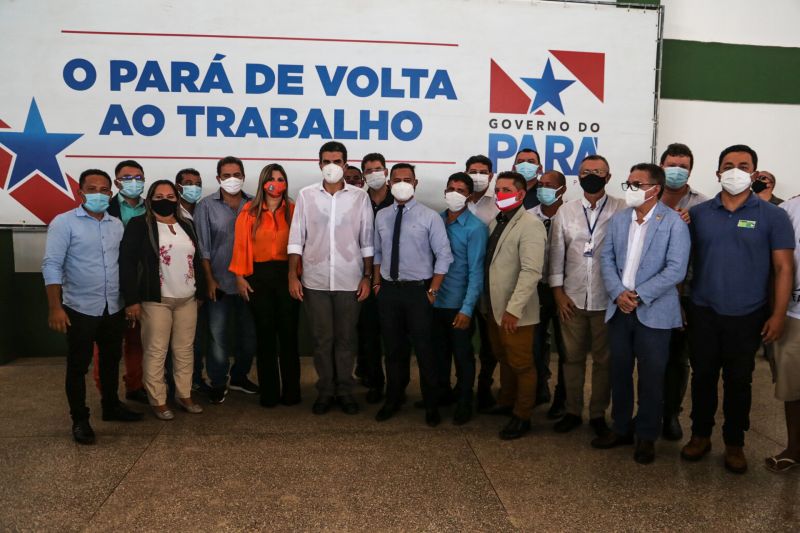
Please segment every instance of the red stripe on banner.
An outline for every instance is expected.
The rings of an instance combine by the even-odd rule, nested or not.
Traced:
[[[64,191],[55,187],[38,173],[10,192],[10,196],[36,216],[45,224],[49,224],[55,216],[79,205],[77,194],[79,187],[78,181],[74,180],[68,173],[66,177],[74,198],[69,197]]]
[[[218,160],[223,157],[211,156],[164,156],[142,155],[99,155],[79,154],[65,155],[65,157],[70,158],[95,159],[118,159],[122,160],[129,159],[150,159],[173,160]],[[318,158],[301,158],[279,157],[240,157],[239,159],[246,161],[284,161],[307,162],[317,162]],[[450,165],[457,163],[454,161],[412,160],[411,160],[387,160],[387,162],[400,162],[418,164],[433,164]],[[362,158],[354,158],[350,161],[360,161]]]
[[[2,120],[0,120],[0,129],[9,129],[10,127],[9,125]]]
[[[173,33],[131,32],[92,31],[85,30],[60,30],[65,34],[72,34],[114,36],[159,37],[209,38],[232,39],[271,40],[298,41],[323,42],[346,43],[371,44],[408,45],[443,47],[459,47],[457,43],[426,42],[354,39],[319,38],[303,37],[269,36],[245,35],[201,34]]]

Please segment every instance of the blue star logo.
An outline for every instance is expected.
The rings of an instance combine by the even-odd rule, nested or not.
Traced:
[[[531,107],[529,113],[534,111],[542,106],[546,103],[550,103],[555,109],[564,114],[560,93],[575,82],[575,80],[563,80],[555,79],[550,61],[548,58],[542,78],[522,78],[522,80],[536,92],[535,98]]]
[[[11,174],[6,188],[10,189],[37,171],[42,174],[56,185],[69,193],[69,188],[59,166],[56,156],[82,136],[82,134],[52,133],[47,132],[37,105],[33,98],[23,132],[11,132],[0,130],[0,143],[16,155]]]

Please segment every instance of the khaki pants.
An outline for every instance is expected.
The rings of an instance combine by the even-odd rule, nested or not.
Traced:
[[[535,325],[518,327],[515,333],[508,334],[503,331],[490,314],[487,318],[487,326],[493,354],[500,363],[500,378],[501,386],[498,398],[498,406],[513,406],[513,414],[522,420],[529,420],[535,403],[536,389],[536,374],[532,350]]]
[[[587,355],[590,351],[592,355],[592,381],[591,398],[589,407],[590,419],[604,417],[610,402],[609,363],[609,352],[607,326],[604,320],[605,311],[588,311],[576,309],[573,318],[561,323],[561,328],[566,354],[563,370],[566,390],[566,413],[582,417],[584,402],[584,387]]]
[[[194,297],[176,299],[164,297],[161,303],[153,302],[143,302],[141,324],[142,333],[144,382],[151,405],[165,405],[167,398],[167,389],[165,381],[165,363],[167,351],[171,346],[173,361],[173,372],[177,398],[189,398],[191,394],[191,385],[194,359],[193,346],[197,315],[197,304]]]

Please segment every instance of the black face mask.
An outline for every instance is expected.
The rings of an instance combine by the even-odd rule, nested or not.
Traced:
[[[596,174],[591,174],[579,179],[579,183],[582,188],[586,193],[591,194],[595,194],[601,191],[604,187],[606,183],[605,178],[600,176]]]
[[[153,211],[158,215],[164,217],[170,216],[175,214],[177,209],[178,202],[167,199],[160,199],[158,200],[151,200],[150,204]]]
[[[767,184],[763,181],[759,180],[757,180],[753,182],[751,187],[753,192],[757,194],[761,193],[763,191],[767,188]]]

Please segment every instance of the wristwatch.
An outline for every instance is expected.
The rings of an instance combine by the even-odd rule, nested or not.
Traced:
[[[428,289],[427,293],[436,298],[438,294],[438,290]]]
[[[643,300],[642,299],[635,290],[633,292],[636,298],[636,300],[639,304],[643,304]]]

